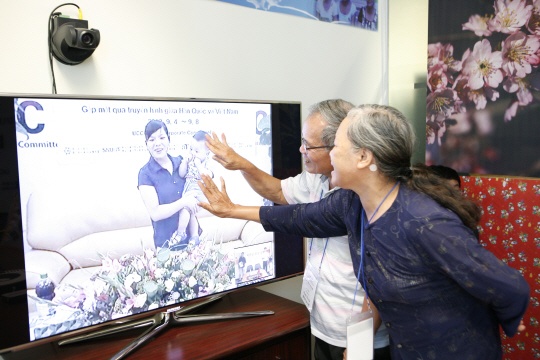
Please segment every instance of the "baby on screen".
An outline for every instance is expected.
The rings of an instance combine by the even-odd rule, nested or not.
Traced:
[[[199,202],[206,202],[208,201],[196,181],[201,180],[201,174],[205,174],[213,178],[213,172],[207,168],[210,157],[210,151],[205,143],[206,139],[205,136],[206,132],[199,130],[193,136],[191,140],[189,156],[184,159],[180,165],[178,170],[180,176],[186,179],[182,196],[194,196]],[[180,213],[178,228],[178,233],[183,240],[186,239],[186,242],[194,241],[196,246],[199,242],[199,236],[196,234],[191,234],[191,238],[187,239],[186,229],[190,220],[196,214],[192,214],[184,208]]]

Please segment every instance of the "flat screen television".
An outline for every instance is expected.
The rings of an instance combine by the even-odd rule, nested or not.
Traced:
[[[208,171],[217,183],[223,176],[232,202],[249,205],[273,205],[253,191],[239,172],[226,170],[212,158],[198,136],[205,133],[225,134],[229,145],[261,169],[280,179],[301,173],[300,139],[301,103],[295,102],[207,99],[0,94],[0,222],[3,230],[0,234],[0,354],[102,328],[115,323],[183,307],[203,298],[300,275],[304,269],[303,242],[300,238],[265,232],[260,224],[241,220],[216,218],[183,200],[200,197],[193,185],[199,171]]]

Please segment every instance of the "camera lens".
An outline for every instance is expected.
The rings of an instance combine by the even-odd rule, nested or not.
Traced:
[[[92,44],[94,40],[94,38],[92,34],[90,33],[85,33],[81,36],[81,40],[82,44],[87,45],[87,46]]]

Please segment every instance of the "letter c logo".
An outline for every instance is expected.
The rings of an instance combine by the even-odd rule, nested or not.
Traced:
[[[19,106],[17,112],[17,119],[20,124],[25,128],[28,133],[32,134],[36,134],[40,132],[44,129],[44,124],[38,124],[35,128],[31,128],[27,125],[25,117],[25,109],[29,106],[33,106],[36,110],[40,111],[44,111],[41,105],[37,102],[33,101],[23,101]]]
[[[262,129],[259,128],[259,126],[261,122],[267,115],[265,111],[260,110],[256,112],[256,120],[255,118],[256,124],[256,134],[259,135],[263,133]],[[260,116],[262,117],[259,117]]]

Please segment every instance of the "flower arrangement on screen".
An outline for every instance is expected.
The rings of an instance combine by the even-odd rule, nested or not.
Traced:
[[[235,276],[235,263],[233,255],[225,246],[215,245],[213,241],[202,241],[197,245],[191,242],[185,250],[176,252],[166,248],[161,248],[156,252],[152,249],[145,249],[142,255],[124,255],[118,259],[101,255],[102,265],[99,271],[83,284],[62,284],[55,289],[55,298],[51,301],[46,301],[51,306],[51,316],[38,319],[36,325],[36,339],[50,334],[42,332],[51,330],[49,324],[58,320],[52,316],[59,312],[70,312],[69,317],[72,321],[64,331],[95,324],[172,304],[236,287]],[[44,301],[34,297],[36,301]]]
[[[454,56],[452,44],[433,43],[428,45],[428,68],[427,125],[426,129],[427,143],[432,144],[436,142],[441,146],[441,139],[446,130],[446,120],[454,114],[464,113],[469,106],[480,110],[484,109],[489,101],[494,102],[499,98],[501,90],[511,94],[511,100],[507,107],[504,117],[505,121],[510,121],[516,114],[520,107],[524,107],[534,102],[533,91],[540,90],[540,80],[538,76],[538,66],[540,62],[540,0],[496,0],[494,4],[495,14],[484,16],[472,15],[467,23],[463,24],[463,30],[472,31],[481,38],[474,44],[473,50],[467,49],[458,61]]]

